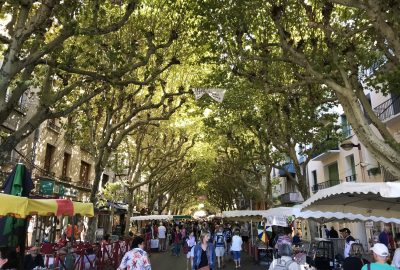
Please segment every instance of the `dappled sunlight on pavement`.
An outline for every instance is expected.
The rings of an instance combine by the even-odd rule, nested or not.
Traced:
[[[151,260],[152,270],[186,270],[186,255],[182,254],[178,257],[172,256],[170,252],[157,253],[153,252],[155,253],[151,253],[150,260]],[[259,265],[255,263],[254,259],[248,256],[244,253],[242,253],[242,259],[241,266],[238,270],[266,270],[268,266]],[[226,266],[222,270],[228,270],[235,269],[234,261],[231,259],[226,262]]]

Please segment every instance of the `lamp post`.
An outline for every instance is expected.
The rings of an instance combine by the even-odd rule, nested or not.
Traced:
[[[363,160],[362,156],[361,147],[361,143],[355,144],[349,140],[347,140],[340,144],[340,146],[343,150],[348,151],[355,147],[359,148],[358,149],[359,159],[360,160],[359,162],[361,171],[361,175],[363,179],[362,181],[365,181],[365,178],[364,169],[362,165]]]

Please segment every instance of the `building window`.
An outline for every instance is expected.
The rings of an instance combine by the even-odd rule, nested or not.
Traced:
[[[348,122],[347,118],[345,114],[342,114],[340,118],[341,118],[341,122],[342,132],[343,136],[347,138],[351,136],[353,134],[351,125]]]
[[[336,162],[333,163],[327,166],[328,180],[331,181],[339,181],[339,176],[338,163]]]
[[[44,170],[47,172],[51,172],[52,160],[54,156],[55,150],[55,146],[51,145],[52,144],[47,144],[46,149],[44,165]]]
[[[318,184],[317,175],[317,171],[315,170],[313,170],[312,173],[313,180],[313,184],[314,186]]]
[[[102,187],[106,187],[104,186],[108,183],[109,179],[109,175],[105,174],[103,174],[102,181]]]
[[[87,163],[83,161],[81,161],[80,176],[80,181],[83,183],[88,183],[89,181],[90,164]]]
[[[353,154],[346,156],[345,161],[346,159],[346,176],[345,180],[348,182],[351,182],[356,181],[356,172],[354,156]]]
[[[63,177],[67,177],[68,175],[68,171],[71,158],[71,154],[70,154],[66,152],[64,152],[63,164],[62,171],[62,175]]]

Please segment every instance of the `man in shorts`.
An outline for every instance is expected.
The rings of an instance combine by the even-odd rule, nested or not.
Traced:
[[[221,266],[224,266],[224,255],[227,244],[226,239],[223,233],[223,228],[221,227],[219,227],[215,229],[217,229],[217,233],[215,235],[214,241],[216,257],[217,259],[218,268],[221,268]]]

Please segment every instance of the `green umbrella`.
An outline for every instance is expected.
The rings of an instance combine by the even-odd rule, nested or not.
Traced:
[[[22,247],[24,246],[26,230],[26,219],[19,219],[12,217],[6,217],[1,220],[0,228],[2,228],[0,238],[0,245],[4,246],[13,247],[19,246]],[[32,189],[33,185],[29,171],[26,169],[25,165],[21,164],[17,164],[13,171],[9,176],[3,187],[5,193],[12,195],[18,196],[22,196],[27,197]]]

